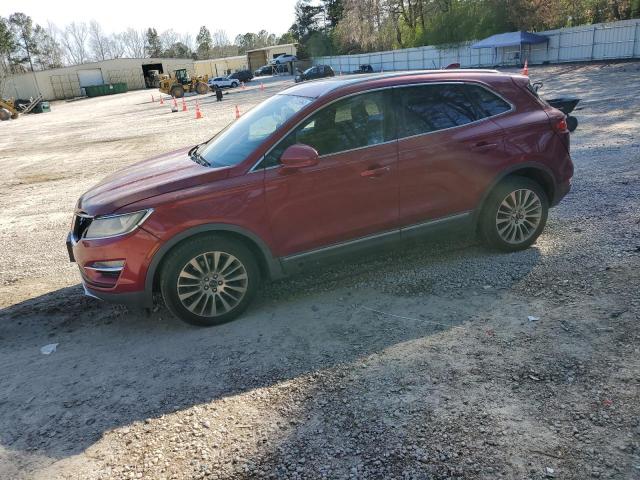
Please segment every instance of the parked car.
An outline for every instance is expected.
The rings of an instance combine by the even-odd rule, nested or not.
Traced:
[[[209,87],[213,90],[217,87],[224,88],[228,87],[233,88],[240,86],[240,80],[234,78],[224,77],[216,77],[208,80]]]
[[[544,228],[549,207],[556,205],[569,192],[573,171],[565,115],[534,96],[527,77],[488,70],[441,70],[428,72],[387,74],[371,77],[341,77],[296,85],[267,99],[205,143],[145,160],[103,180],[79,198],[67,242],[70,259],[78,264],[86,294],[103,299],[151,306],[154,291],[160,291],[169,310],[180,319],[199,325],[214,325],[233,319],[249,306],[262,280],[282,277],[307,266],[397,241],[446,230],[457,237],[477,235],[490,247],[509,252],[532,246]]]
[[[283,54],[282,54],[272,60],[270,63],[275,64],[283,64],[297,61],[297,57],[295,55]]]
[[[367,64],[362,64],[364,65],[360,65],[358,69],[352,72],[355,74],[369,73],[373,73],[374,71],[371,65]]]
[[[317,65],[307,69],[303,72],[301,72],[295,77],[294,81],[297,83],[303,81],[335,76],[333,69],[327,65]]]
[[[227,78],[232,79],[236,79],[240,81],[241,82],[245,82],[245,83],[250,81],[253,79],[253,75],[250,70],[242,70],[233,73],[228,76]]]
[[[257,78],[257,76],[271,75],[273,74],[275,69],[273,65],[266,65],[261,67],[259,67],[254,73],[254,74]]]

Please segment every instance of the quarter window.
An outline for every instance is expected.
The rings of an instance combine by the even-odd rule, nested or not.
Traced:
[[[402,88],[398,90],[401,100],[403,119],[402,137],[422,134],[464,125],[484,118],[502,113],[510,109],[510,105],[500,98],[483,87],[467,84],[436,84]]]
[[[464,87],[470,97],[474,99],[480,110],[483,118],[500,114],[510,110],[511,106],[505,101],[485,88],[475,85],[464,85]]]
[[[376,145],[394,139],[395,135],[392,116],[388,113],[387,100],[391,91],[381,91],[358,95],[331,104],[323,108],[301,124],[284,138],[265,158],[265,167],[277,165],[284,150],[291,145],[298,143],[309,145],[316,149],[320,155],[328,155],[358,148]]]

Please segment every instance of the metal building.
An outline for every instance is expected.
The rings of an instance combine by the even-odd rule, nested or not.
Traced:
[[[295,55],[297,54],[297,44],[293,43],[289,44],[277,45],[247,51],[248,68],[253,72],[260,67],[266,65],[271,60],[282,54]]]

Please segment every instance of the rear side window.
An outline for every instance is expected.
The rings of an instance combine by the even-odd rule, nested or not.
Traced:
[[[409,136],[422,134],[463,125],[478,120],[478,113],[475,106],[467,95],[465,95],[459,85],[446,85],[425,85],[398,89],[401,97],[404,121],[402,136]]]
[[[395,138],[395,124],[388,105],[391,92],[387,90],[362,94],[338,101],[323,108],[306,120],[285,137],[265,158],[265,167],[277,165],[284,150],[291,145],[298,143],[309,145],[316,149],[320,155],[328,155],[354,149],[377,145]]]
[[[510,110],[510,105],[499,97],[481,86],[468,84],[434,84],[398,89],[403,115],[403,122],[401,137],[412,136],[464,125],[484,118],[496,115]]]
[[[498,115],[510,110],[511,106],[505,101],[485,88],[475,85],[464,85],[464,87],[468,93],[478,106],[481,112],[483,117]]]

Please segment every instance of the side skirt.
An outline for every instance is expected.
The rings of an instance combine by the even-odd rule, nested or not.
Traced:
[[[358,255],[374,250],[392,247],[401,241],[450,234],[457,231],[473,230],[474,222],[473,213],[469,211],[394,230],[359,238],[309,251],[280,258],[283,269],[288,276],[310,268],[319,267],[326,263],[332,263],[342,258]]]

